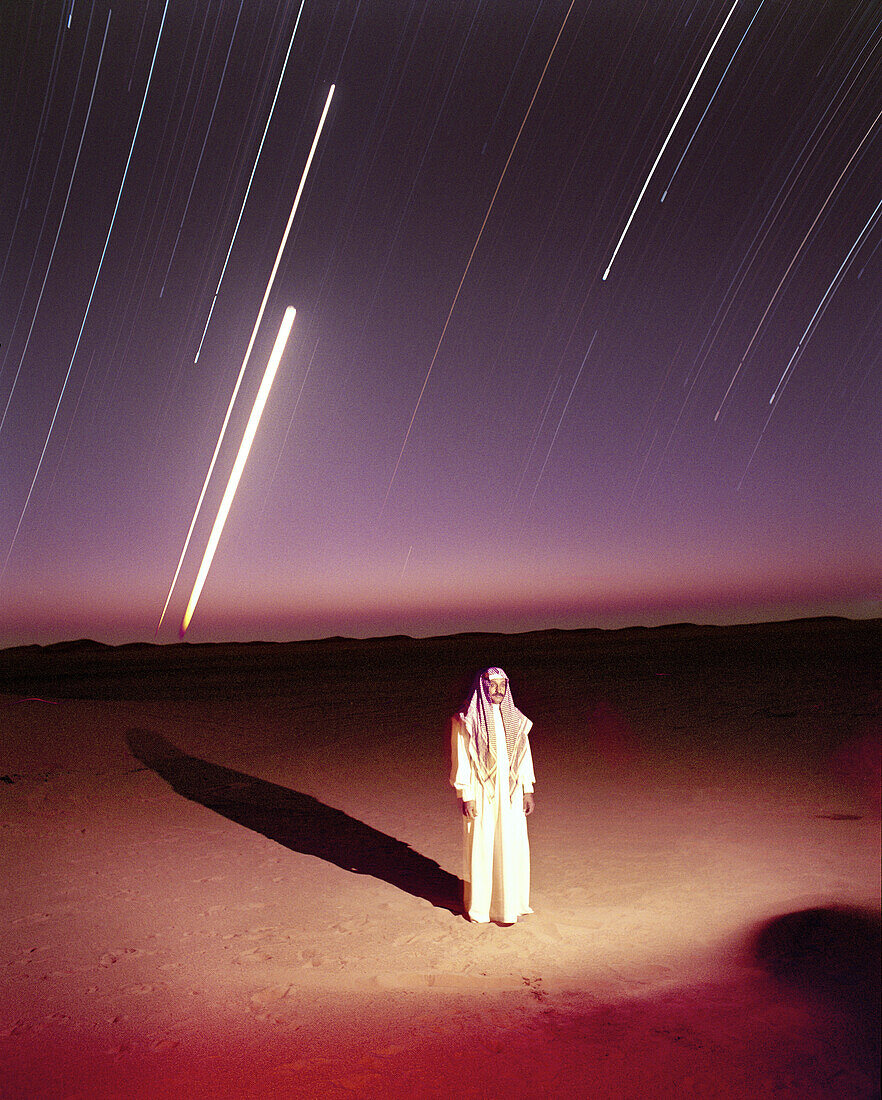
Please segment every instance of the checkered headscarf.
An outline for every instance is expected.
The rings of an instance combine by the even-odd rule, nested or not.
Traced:
[[[495,746],[491,737],[492,707],[485,678],[506,680],[507,689],[500,708],[509,760],[509,794],[513,797],[517,787],[517,779],[527,747],[527,736],[533,723],[514,706],[507,675],[499,667],[491,667],[478,674],[469,701],[460,712],[459,717],[469,734],[468,751],[477,776],[482,785],[491,788],[495,786],[497,760]]]

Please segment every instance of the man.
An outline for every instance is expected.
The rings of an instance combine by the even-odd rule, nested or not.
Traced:
[[[533,912],[529,905],[529,852],[526,818],[534,809],[533,788],[535,779],[528,735],[533,723],[514,706],[506,674],[495,666],[479,674],[467,705],[452,720],[452,784],[463,803],[465,906],[466,916],[473,922],[512,924],[522,915]]]

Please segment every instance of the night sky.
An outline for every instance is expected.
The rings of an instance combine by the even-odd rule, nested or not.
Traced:
[[[303,0],[276,0],[128,0],[123,4],[15,0],[2,4],[2,204],[0,214],[0,646],[88,637],[106,642],[175,640],[285,307],[297,316],[187,637],[188,642],[790,618],[797,614],[878,615],[882,590],[879,411],[882,331],[882,5],[861,0],[429,0]],[[336,88],[254,346],[162,626],[156,633],[331,84]]]

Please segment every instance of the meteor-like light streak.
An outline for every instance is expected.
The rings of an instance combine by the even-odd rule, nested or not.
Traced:
[[[161,627],[173,593],[189,544],[225,434],[234,405],[253,347],[256,337],[290,231],[305,185],[306,180],[327,115],[335,87],[331,84],[321,117],[301,178],[300,182],[252,332],[233,391],[214,452],[202,488],[163,610],[156,628],[157,635]]]
[[[731,379],[727,389],[714,416],[714,421],[717,422],[737,378],[788,276],[822,215],[854,160],[882,117],[882,110],[880,110],[844,167],[795,252],[772,296],[751,338]]]
[[[34,489],[48,446],[60,408],[90,310],[95,291],[100,275],[125,185],[147,98],[162,36],[169,0],[165,0],[161,21],[138,117],[134,133],[113,212],[99,262],[75,345],[32,482],[19,518],[0,576],[4,575]]]
[[[565,15],[542,71],[530,102],[502,171],[468,260],[430,363],[402,444],[383,502],[381,513],[385,508],[396,476],[423,396],[472,261],[480,242],[494,204],[526,123],[528,119],[559,41],[575,2],[572,0]]]
[[[59,241],[82,148],[86,130],[88,126],[103,55],[111,13],[109,13],[102,42],[89,101],[65,199],[54,240],[28,332],[0,423],[1,433],[17,384],[33,331],[56,249]],[[43,230],[52,200],[57,174],[53,181],[38,239],[42,237]],[[61,145],[62,150],[66,142],[74,105],[72,101],[67,125]],[[85,55],[84,49],[77,78],[78,85]],[[25,285],[27,288],[34,265],[32,262]],[[86,34],[86,42],[91,24],[91,14]],[[11,331],[17,329],[18,315]]]
[[[295,308],[290,306],[286,310],[242,439],[234,465],[212,529],[197,577],[180,628],[180,636],[183,637],[189,625],[210,567],[246,462],[272,385],[295,318]]]
[[[640,192],[620,237],[616,245],[608,265],[601,279],[606,281],[617,254],[658,165],[702,75],[705,68],[716,46],[735,10],[740,0],[735,0],[704,60],[656,158]]]
[[[693,131],[661,196],[660,202],[664,202],[671,185],[681,166],[716,96],[739,50],[766,0],[761,0],[758,7],[734,51],[698,122]]]
[[[305,1],[302,0],[278,81],[273,99],[256,156],[231,240],[214,294],[208,315],[194,360],[194,365],[198,361],[204,341],[213,313],[221,285],[222,284],[250,191],[253,180],[274,111],[283,79],[285,74],[293,43],[299,24]]]

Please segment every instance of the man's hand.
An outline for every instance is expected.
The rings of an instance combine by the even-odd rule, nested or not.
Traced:
[[[462,800],[462,814],[470,818],[475,818],[477,812],[475,800]]]
[[[525,792],[523,797],[524,813],[528,817],[534,810],[535,806],[533,794]]]

